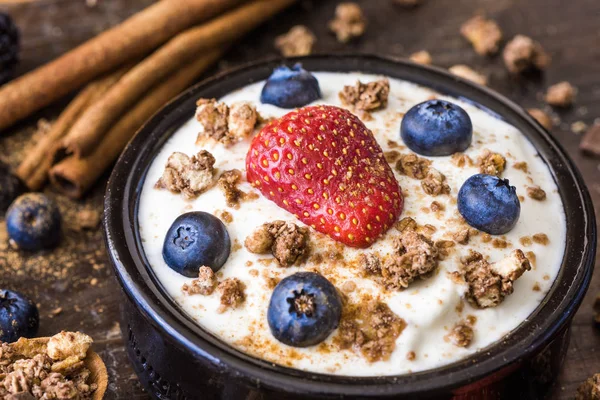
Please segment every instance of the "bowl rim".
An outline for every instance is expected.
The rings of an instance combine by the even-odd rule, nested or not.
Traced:
[[[246,380],[249,385],[284,389],[292,393],[341,396],[387,396],[413,394],[433,395],[453,390],[515,367],[551,341],[570,321],[581,302],[589,285],[595,259],[596,241],[596,225],[592,202],[581,175],[561,145],[532,117],[521,107],[494,91],[451,74],[441,68],[419,65],[407,60],[367,54],[329,54],[282,59],[275,58],[249,63],[218,74],[191,87],[160,110],[138,131],[121,155],[109,179],[105,197],[104,232],[109,258],[124,291],[156,328],[195,356],[202,358],[216,367]],[[236,88],[266,78],[276,65],[302,63],[306,69],[316,71],[360,72],[378,74],[410,81],[471,102],[517,127],[533,144],[549,168],[561,194],[567,222],[567,243],[559,275],[547,295],[530,317],[503,339],[464,359],[443,367],[407,375],[375,377],[357,377],[320,374],[283,367],[254,358],[234,349],[202,329],[181,311],[159,286],[146,266],[137,227],[137,204],[146,173],[153,158],[164,142],[181,124],[193,116],[195,100],[200,97],[220,97]]]

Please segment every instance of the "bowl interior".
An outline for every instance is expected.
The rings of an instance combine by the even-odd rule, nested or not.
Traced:
[[[361,378],[314,374],[277,366],[254,358],[232,348],[201,328],[177,307],[155,277],[145,257],[138,232],[137,211],[139,197],[146,173],[153,159],[164,143],[180,126],[194,115],[196,100],[201,97],[218,98],[250,83],[266,79],[281,60],[266,61],[245,66],[205,81],[191,88],[161,110],[141,129],[122,155],[109,182],[106,198],[105,229],[110,255],[125,291],[158,327],[190,351],[251,379],[260,379],[263,384],[289,387],[291,391],[335,394],[396,394],[420,392],[432,393],[474,381],[524,358],[550,340],[570,319],[586,291],[593,267],[595,244],[595,222],[591,201],[579,173],[558,143],[520,107],[492,91],[451,75],[440,69],[417,65],[409,62],[372,56],[311,56],[287,61],[287,63],[301,62],[306,69],[316,71],[362,72],[380,74],[413,82],[470,102],[503,119],[517,128],[531,141],[550,170],[559,189],[566,212],[567,228],[566,250],[558,277],[548,294],[532,315],[504,339],[465,359],[444,367],[413,374],[394,377],[369,377]]]

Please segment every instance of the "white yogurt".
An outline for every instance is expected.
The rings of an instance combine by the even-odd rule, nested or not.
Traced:
[[[499,340],[526,320],[544,298],[558,273],[564,253],[566,229],[564,210],[557,188],[547,167],[531,144],[517,129],[468,103],[456,99],[438,96],[459,104],[469,113],[474,127],[473,145],[465,152],[474,160],[487,148],[505,155],[508,167],[503,174],[524,198],[521,204],[521,216],[515,228],[505,236],[510,245],[504,249],[494,248],[491,243],[483,243],[479,234],[465,246],[458,245],[452,255],[439,263],[439,272],[428,279],[414,282],[406,291],[385,292],[373,280],[362,278],[356,269],[308,262],[300,267],[280,268],[275,263],[261,262],[271,256],[250,254],[243,246],[244,239],[259,225],[279,218],[301,224],[294,216],[261,196],[258,200],[243,202],[238,210],[227,208],[220,189],[212,188],[191,202],[166,190],[155,189],[154,185],[161,175],[168,157],[176,151],[195,155],[201,148],[195,144],[200,127],[198,122],[193,119],[184,124],[165,144],[150,167],[141,195],[138,219],[144,250],[151,266],[169,295],[201,326],[235,348],[271,362],[303,370],[339,375],[372,376],[404,374],[443,366],[464,358]],[[266,282],[265,276],[280,278],[308,268],[316,268],[339,287],[346,281],[353,281],[357,288],[347,296],[353,301],[366,292],[378,297],[408,324],[396,341],[396,348],[389,360],[370,363],[352,350],[337,350],[330,337],[320,346],[301,349],[288,347],[272,337],[265,318],[271,291]],[[245,282],[247,299],[241,308],[218,314],[219,294],[186,296],[182,291],[182,285],[191,281],[170,269],[163,260],[161,253],[165,234],[176,217],[193,209],[214,213],[218,210],[227,210],[234,218],[227,226],[233,245],[231,256],[218,274],[219,278],[236,277]],[[516,282],[513,294],[497,307],[481,310],[466,304],[461,314],[455,309],[463,302],[465,287],[452,281],[447,272],[458,270],[460,257],[472,249],[487,255],[493,263],[518,248],[536,255],[534,267]],[[437,228],[432,240],[447,239],[457,229],[454,220],[458,215],[455,200],[461,184],[470,176],[479,172],[477,166],[458,168],[447,157],[433,157],[432,166],[447,176],[452,195],[432,197],[425,194],[417,180],[395,173],[405,195],[405,207],[401,217],[412,216],[420,224],[431,224]],[[403,145],[398,134],[402,116],[410,107],[438,94],[429,89],[390,78],[391,91],[387,108],[372,114],[374,119],[365,123],[373,132],[384,151],[389,150],[389,139]],[[352,85],[359,79],[364,82],[383,78],[376,75],[316,72],[324,97],[315,104],[341,105],[337,95],[344,85]],[[245,173],[245,159],[250,139],[227,149],[221,144],[203,146],[216,157],[215,167],[221,170],[238,169]],[[280,117],[289,111],[260,103],[259,97],[263,82],[258,82],[228,95],[220,100],[229,104],[240,101],[253,102],[263,117]],[[444,340],[450,329],[469,314],[475,316],[474,339],[468,348],[459,348]],[[549,245],[533,244],[524,248],[519,238],[545,232],[549,239]],[[539,202],[526,197],[526,188],[534,183],[546,191],[547,200]],[[392,230],[366,251],[387,252],[391,247]],[[441,216],[423,211],[434,199],[447,207]],[[365,250],[344,248],[345,260],[352,260]],[[528,173],[512,168],[514,162],[528,162]],[[334,242],[327,238],[319,242],[319,246],[329,246]],[[243,191],[254,191],[245,181],[240,187]],[[415,352],[415,360],[408,361],[406,355]]]

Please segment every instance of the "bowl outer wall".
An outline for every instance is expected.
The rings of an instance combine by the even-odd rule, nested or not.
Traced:
[[[344,396],[389,396],[416,394],[428,395],[445,392],[469,384],[531,357],[568,324],[581,302],[589,285],[595,257],[596,241],[596,225],[591,199],[579,172],[557,141],[522,108],[494,91],[452,75],[439,68],[418,65],[408,61],[371,55],[337,55],[295,57],[284,62],[289,65],[300,61],[307,70],[346,72],[357,71],[384,75],[413,82],[446,94],[469,101],[513,125],[528,137],[550,169],[561,194],[567,221],[567,240],[565,254],[559,274],[547,296],[530,317],[503,339],[465,359],[444,367],[403,376],[371,377],[352,377],[318,374],[286,368],[256,359],[230,347],[211,334],[203,330],[189,317],[184,314],[162,288],[147,263],[137,231],[137,206],[145,175],[154,156],[175,130],[194,115],[196,99],[202,97],[220,97],[240,87],[267,78],[274,67],[284,63],[280,58],[249,64],[215,76],[190,88],[159,111],[141,128],[122,154],[109,180],[105,200],[105,236],[110,259],[124,291],[157,329],[192,353],[206,360],[225,373],[247,380],[249,385],[283,388],[292,393]]]

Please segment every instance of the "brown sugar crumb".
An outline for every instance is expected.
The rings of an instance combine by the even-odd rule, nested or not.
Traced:
[[[466,166],[472,166],[473,164],[473,160],[467,155],[463,153],[454,153],[451,157],[451,162],[456,166],[460,168],[462,168]]]
[[[313,46],[316,41],[316,37],[305,25],[298,25],[293,27],[286,33],[275,38],[275,46],[284,57],[288,57],[305,56],[311,54]]]
[[[547,91],[545,96],[545,100],[549,105],[553,106],[566,108],[572,105],[574,101],[576,94],[576,89],[568,82],[564,81],[551,86],[550,86]]]
[[[409,59],[414,62],[419,64],[426,65],[431,65],[432,63],[432,58],[429,52],[428,52],[424,50],[413,53],[409,57]]]
[[[181,152],[175,152],[170,155],[168,159],[162,176],[155,185],[156,188],[163,189],[167,189],[174,193],[182,193],[185,197],[190,199],[196,197],[214,185],[214,177],[215,171],[213,167],[215,160],[211,153],[205,150],[201,150],[195,155],[191,157]]]
[[[244,302],[246,297],[245,292],[245,284],[240,280],[236,278],[228,278],[218,284],[218,290],[221,294],[220,301],[220,305],[218,310],[219,314],[225,312],[227,309],[232,308],[234,309],[239,307]]]
[[[241,181],[242,177],[241,171],[234,169],[222,173],[217,182],[218,186],[223,192],[225,196],[226,204],[230,207],[235,208],[239,208],[241,202],[239,201],[256,199],[256,195],[251,193],[247,193],[239,189],[237,186]]]
[[[520,237],[519,241],[524,247],[528,247],[531,246],[532,242],[532,241],[531,237],[527,236],[524,236]]]
[[[541,109],[533,108],[534,109],[529,109],[527,110],[530,115],[547,130],[551,130],[553,127],[553,122],[549,115]]]
[[[487,243],[491,241],[492,241],[492,239],[491,235],[487,233],[483,233],[481,237],[483,243]]]
[[[476,307],[483,308],[494,307],[498,305],[503,301],[505,297],[513,292],[513,283],[517,279],[526,271],[531,269],[530,263],[521,250],[514,250],[511,254],[500,261],[494,263],[490,263],[479,253],[471,250],[469,255],[461,260],[462,264],[461,272],[469,288],[466,294],[467,300]]]
[[[527,162],[517,162],[513,164],[513,168],[520,170],[526,173],[528,172],[528,166]]]
[[[359,81],[353,86],[348,85],[344,86],[343,90],[339,93],[339,97],[343,104],[353,108],[353,110],[359,113],[361,117],[370,112],[383,109],[387,106],[389,93],[390,91],[389,82],[386,78],[382,80],[373,81],[365,84]]]
[[[249,103],[244,102],[232,104],[231,107],[224,103],[220,103],[213,99],[208,99],[202,98],[197,101],[196,119],[200,122],[202,129],[198,136],[197,143],[199,143],[206,139],[211,139],[221,143],[227,146],[234,144],[248,137],[254,130],[260,119],[255,107]]]
[[[416,358],[416,353],[413,351],[409,351],[406,355],[406,359],[409,361],[414,361]]]
[[[396,164],[396,169],[400,174],[408,176],[412,178],[421,180],[426,177],[431,165],[431,161],[427,159],[419,157],[413,153],[407,154],[401,154],[399,159]]]
[[[536,260],[536,256],[534,252],[533,251],[529,251],[525,253],[525,254],[528,259],[533,267],[535,268]],[[544,275],[544,279],[546,279]],[[549,277],[548,278],[549,280]]]
[[[449,72],[455,75],[478,84],[486,87],[488,81],[486,76],[474,70],[468,66],[463,64],[459,64],[453,66],[449,68]]]
[[[472,45],[476,52],[481,55],[495,55],[499,50],[500,43],[502,39],[502,31],[496,22],[481,15],[477,15],[465,22],[460,29],[461,35],[467,39]]]
[[[270,252],[277,260],[282,267],[288,267],[302,260],[308,254],[308,246],[309,232],[307,228],[298,226],[291,222],[281,221],[276,221],[264,224],[256,229],[251,235],[246,238],[245,243],[246,248],[251,252],[257,254],[266,254]]]
[[[353,349],[360,352],[369,362],[384,361],[389,359],[395,348],[396,340],[406,326],[404,320],[391,311],[387,304],[377,301],[364,300],[359,304],[346,307],[339,326],[338,333],[332,341],[341,349]]]
[[[596,400],[600,399],[600,373],[597,373],[588,379],[579,386],[576,393],[575,400]]]
[[[233,222],[233,218],[232,214],[225,210],[216,210],[214,214],[217,217],[223,221],[224,223],[229,224]]]
[[[538,244],[545,245],[546,245],[549,243],[549,239],[547,235],[543,233],[537,233],[532,236],[533,241]]]
[[[382,283],[389,289],[400,289],[407,288],[411,282],[418,278],[424,279],[428,276],[437,268],[438,262],[438,250],[432,241],[423,235],[411,230],[405,230],[394,241],[394,252],[386,259],[381,268]]]
[[[472,326],[467,322],[461,321],[454,326],[450,332],[445,336],[445,340],[450,342],[457,347],[461,347],[465,348],[469,346],[473,340],[474,334]]]
[[[400,153],[396,150],[392,150],[390,151],[384,152],[384,158],[385,158],[387,162],[391,164],[396,162],[400,157]]]
[[[539,283],[537,282],[535,282],[532,288],[533,291],[537,291],[537,292],[541,291],[541,288]]]
[[[403,232],[406,230],[410,230],[415,231],[417,230],[418,226],[415,220],[411,217],[406,217],[396,222],[395,227],[398,231]]]
[[[189,286],[186,282],[182,287],[182,289],[185,294],[190,295],[198,294],[207,296],[213,293],[217,285],[217,279],[212,269],[206,266],[202,266],[199,270],[199,277],[193,280]]]
[[[546,192],[538,186],[530,186],[532,187],[527,187],[527,196],[535,200],[542,201],[546,199]]]
[[[355,3],[348,2],[344,3],[341,3],[336,7],[334,19],[329,22],[329,29],[335,34],[338,41],[342,43],[346,43],[355,38],[362,36],[366,29],[366,20],[361,8]]]
[[[477,160],[477,164],[482,174],[494,175],[499,177],[505,169],[506,165],[506,160],[501,154],[493,152],[487,149],[485,149],[482,153]]]
[[[505,47],[503,53],[503,57],[505,65],[509,72],[515,74],[519,74],[531,69],[543,70],[550,64],[550,58],[539,43],[524,35],[516,35]]]
[[[445,210],[445,206],[437,201],[433,201],[430,206],[430,209],[434,212],[440,212]]]
[[[442,195],[450,193],[450,188],[446,181],[446,177],[440,172],[434,168],[430,167],[426,176],[421,182],[421,185],[425,193],[429,195],[434,196]]]

